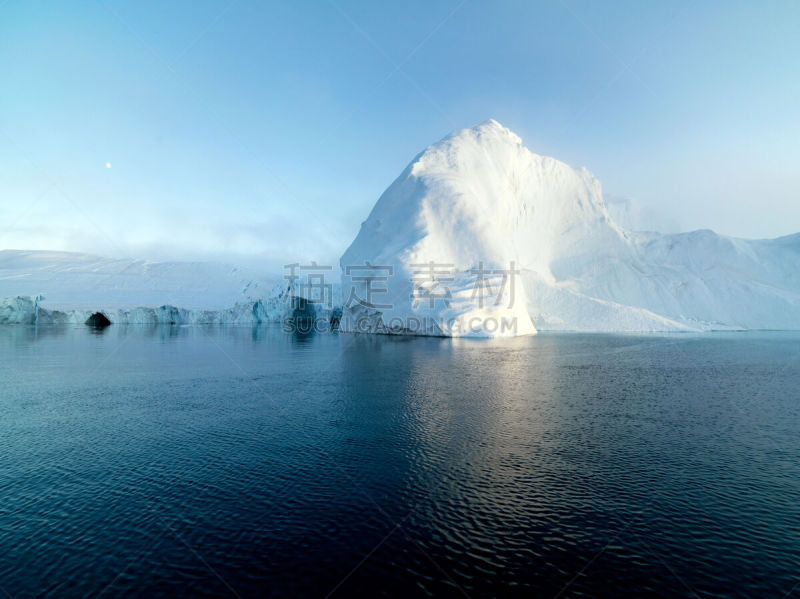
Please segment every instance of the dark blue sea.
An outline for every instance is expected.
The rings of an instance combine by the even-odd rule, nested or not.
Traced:
[[[775,597],[800,596],[800,334],[791,333],[725,333],[702,335],[630,336],[555,334],[496,341],[284,333],[281,328],[127,327],[113,325],[102,332],[81,328],[0,327],[0,597],[428,597]]]

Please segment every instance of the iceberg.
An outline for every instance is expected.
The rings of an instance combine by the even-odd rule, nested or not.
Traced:
[[[67,252],[4,250],[0,252],[0,324],[65,324],[82,325],[95,314],[101,314],[113,324],[217,324],[246,325],[283,322],[294,315],[296,298],[308,293],[301,280],[281,281],[279,277],[266,278],[251,270],[213,262],[150,262],[142,260],[108,258],[89,254]],[[325,302],[308,302],[305,311],[316,319],[327,321],[332,315],[337,317],[338,284]]]
[[[491,337],[533,334],[540,330],[639,332],[800,328],[800,234],[769,240],[744,240],[720,235],[708,230],[674,234],[629,230],[612,220],[598,180],[585,168],[575,169],[558,160],[530,152],[515,134],[492,119],[474,127],[457,131],[418,154],[379,199],[341,260],[343,305],[340,330],[346,332]]]
[[[516,135],[494,120],[455,132],[418,154],[381,196],[341,260],[341,286],[304,284],[298,276],[265,278],[260,270],[209,262],[152,262],[65,252],[0,250],[0,324],[83,324],[97,312],[119,324],[257,324],[291,319],[337,321],[342,332],[481,337],[508,337],[546,331],[639,332],[769,329],[800,330],[800,233],[775,239],[748,240],[720,235],[708,230],[669,234],[648,230],[662,221],[623,198],[604,199],[600,183],[590,172],[529,151]]]
[[[34,298],[23,296],[0,298],[0,325],[11,324],[38,325],[95,325],[104,318],[111,324],[156,325],[187,325],[191,324],[214,325],[254,325],[291,322],[298,317],[298,303],[303,302],[300,317],[307,321],[306,328],[315,321],[320,324],[313,330],[327,330],[329,324],[334,325],[338,324],[340,308],[327,308],[321,304],[309,302],[300,296],[287,293],[278,294],[266,300],[240,302],[229,308],[216,310],[189,309],[168,305],[154,307],[80,309],[59,310],[46,308]],[[304,327],[298,327],[301,332]]]

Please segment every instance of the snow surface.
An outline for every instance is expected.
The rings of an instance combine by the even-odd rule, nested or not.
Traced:
[[[746,240],[727,237],[708,231],[674,234],[629,231],[613,221],[603,198],[600,184],[586,168],[575,169],[555,159],[534,154],[522,145],[521,139],[492,119],[475,127],[455,132],[418,155],[379,199],[354,241],[341,258],[344,304],[341,331],[388,332],[462,336],[496,336],[533,333],[538,330],[617,331],[668,331],[800,328],[800,234],[772,240]],[[508,269],[512,263],[521,271],[513,291],[508,284],[500,301],[479,306],[475,292],[479,272]],[[421,264],[432,263],[452,268],[439,281],[419,284]],[[514,329],[499,330],[492,322],[502,318],[517,323]],[[445,286],[451,295],[431,305],[429,289],[441,296]],[[367,276],[353,267],[367,264],[373,267]],[[502,286],[502,275],[491,280],[495,292]],[[387,290],[369,298],[369,288]]]
[[[229,307],[238,302],[264,299],[273,294],[273,288],[282,281],[280,275],[269,278],[252,271],[220,263],[206,262],[152,262],[130,259],[116,259],[88,254],[67,252],[0,250],[0,296],[29,296],[44,295],[48,306],[64,309],[92,309],[102,305],[118,308],[132,308],[140,306],[179,305],[188,309],[221,309]]]

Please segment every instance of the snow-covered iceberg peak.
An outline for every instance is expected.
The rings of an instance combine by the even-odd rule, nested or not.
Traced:
[[[623,233],[608,219],[598,181],[585,169],[576,170],[559,161],[534,154],[523,146],[520,138],[493,119],[471,128],[457,131],[419,154],[380,198],[352,244],[341,258],[345,307],[341,326],[344,331],[372,330],[383,325],[394,332],[478,336],[534,334],[521,274],[530,270],[552,280],[550,269],[556,249],[577,255],[590,249],[588,243],[599,236],[621,243]]]
[[[598,182],[585,168],[575,169],[555,159],[534,154],[522,145],[520,138],[492,119],[479,125],[455,132],[418,155],[380,198],[342,259],[343,331],[388,332],[457,336],[504,336],[528,334],[543,330],[624,331],[667,331],[758,328],[800,329],[800,235],[773,240],[732,239],[707,231],[670,235],[628,231],[611,220]]]

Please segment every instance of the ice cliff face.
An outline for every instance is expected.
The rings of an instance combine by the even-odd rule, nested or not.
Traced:
[[[33,298],[25,296],[0,298],[0,324],[51,325],[83,325],[94,312],[102,314],[113,324],[162,325],[204,324],[251,325],[282,322],[292,314],[290,304],[281,297],[275,297],[270,299],[236,303],[233,307],[214,310],[190,309],[167,305],[156,307],[117,308],[105,307],[90,310],[84,309],[72,309],[60,310],[47,308]],[[327,320],[327,315],[319,315]]]
[[[82,324],[95,312],[101,312],[114,324],[222,324],[245,325],[282,321],[293,316],[292,295],[303,295],[302,281],[294,281],[290,292],[288,282],[279,276],[264,278],[259,272],[223,264],[202,262],[149,262],[141,260],[116,259],[86,254],[65,252],[0,250],[0,324]],[[328,302],[311,305],[316,317],[326,320],[331,316],[331,301],[338,301],[338,284]]]
[[[629,232],[613,222],[604,203],[599,182],[589,172],[528,151],[517,136],[492,119],[471,129],[458,131],[420,153],[380,198],[342,259],[343,331],[384,332],[463,336],[527,335],[539,329],[610,331],[663,331],[756,328],[800,328],[800,236],[764,241],[750,241],[723,237],[707,231],[673,235]]]

